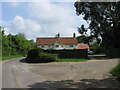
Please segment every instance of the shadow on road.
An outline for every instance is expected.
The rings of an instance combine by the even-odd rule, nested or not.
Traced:
[[[24,58],[20,60],[21,61],[19,62],[26,63],[25,58]]]
[[[55,81],[47,81],[38,83],[38,82],[32,85],[30,85],[27,87],[34,88],[120,88],[120,87],[119,83],[115,80],[110,78],[107,78],[105,79],[100,80],[96,79],[83,79],[77,82],[72,81],[74,80],[69,80]]]

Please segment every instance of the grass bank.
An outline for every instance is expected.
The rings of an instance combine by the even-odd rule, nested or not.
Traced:
[[[23,55],[11,55],[9,56],[2,56],[2,60],[1,58],[0,61],[2,61],[14,58],[23,57]]]
[[[64,59],[59,59],[58,62],[78,62],[87,61],[87,59],[74,58],[66,58]]]
[[[118,65],[111,70],[111,73],[113,76],[114,77],[118,80],[120,81],[120,62]]]

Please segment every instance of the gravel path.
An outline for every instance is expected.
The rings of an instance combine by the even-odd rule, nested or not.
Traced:
[[[90,60],[83,62],[55,62],[49,63],[33,64],[29,64],[19,61],[25,61],[20,59],[24,59],[23,58],[19,58],[17,59],[16,59],[8,61],[2,63],[2,67],[3,71],[2,70],[3,79],[2,84],[3,82],[3,88],[119,88],[120,86],[118,82],[116,80],[112,79],[110,74],[109,73],[110,70],[118,64],[118,59],[114,59],[98,60]]]

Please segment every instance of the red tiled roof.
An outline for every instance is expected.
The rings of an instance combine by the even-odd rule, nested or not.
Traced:
[[[76,49],[89,49],[89,46],[88,45],[83,43],[79,43],[78,45],[77,43]]]
[[[36,45],[50,45],[55,43],[56,41],[62,44],[78,44],[78,42],[76,38],[71,38],[67,37],[69,38],[37,38],[36,41]]]

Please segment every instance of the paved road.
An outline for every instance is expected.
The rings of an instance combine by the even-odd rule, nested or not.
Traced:
[[[5,88],[97,88],[112,88],[119,87],[119,85],[117,81],[109,77],[111,77],[109,72],[116,64],[117,66],[118,61],[117,59],[103,60],[91,60],[83,62],[68,62],[70,63],[64,62],[56,62],[50,63],[44,64],[46,63],[38,64],[30,64],[24,63],[24,58],[16,58],[18,59],[13,59],[8,61],[4,61],[2,64],[2,87]]]

